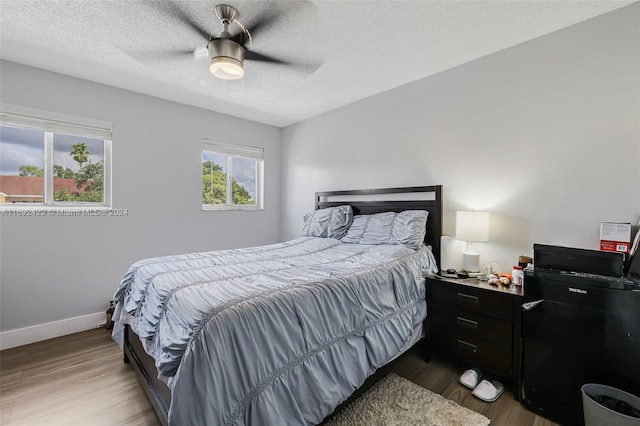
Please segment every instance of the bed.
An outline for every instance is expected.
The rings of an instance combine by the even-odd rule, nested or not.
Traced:
[[[117,291],[113,337],[123,348],[125,361],[132,364],[162,424],[318,424],[380,368],[396,358],[420,339],[426,312],[424,275],[438,270],[442,229],[442,186],[413,187],[321,192],[316,193],[315,211],[307,215],[301,237],[281,243],[257,247],[170,256],[140,260],[129,269]],[[420,240],[416,245],[416,230],[421,219],[424,223]]]

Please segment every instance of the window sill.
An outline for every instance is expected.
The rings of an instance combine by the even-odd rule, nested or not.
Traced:
[[[256,211],[263,210],[263,207],[253,206],[220,206],[202,205],[202,211]]]

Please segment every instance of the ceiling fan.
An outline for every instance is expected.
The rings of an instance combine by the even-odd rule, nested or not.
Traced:
[[[229,25],[234,22],[238,13],[236,9],[228,5],[221,4],[215,7],[216,15],[223,24],[224,29],[219,38],[210,40],[207,45],[210,61],[210,72],[215,76],[224,80],[232,80],[241,78],[244,74],[244,66],[245,48],[238,42],[233,39],[229,31]]]
[[[277,18],[273,15],[265,15],[257,21],[251,24],[251,32],[238,21],[239,13],[237,9],[232,6],[224,4],[215,5],[215,15],[223,25],[223,30],[217,38],[212,37],[209,32],[203,28],[188,15],[174,4],[175,8],[173,12],[179,19],[200,34],[207,42],[207,50],[210,63],[209,68],[210,72],[216,77],[223,80],[236,80],[244,77],[244,64],[245,60],[288,65],[296,65],[285,60],[253,51],[248,49],[246,41],[251,42],[253,33],[269,25]],[[231,24],[236,24],[240,27],[241,31],[234,35],[228,30]],[[189,53],[182,51],[187,54],[193,54],[193,51]]]

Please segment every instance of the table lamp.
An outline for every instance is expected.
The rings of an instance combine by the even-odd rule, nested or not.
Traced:
[[[466,241],[467,245],[463,255],[463,271],[467,272],[470,276],[476,276],[480,274],[479,260],[480,256],[473,248],[473,242],[488,242],[489,230],[489,212],[471,211],[456,211],[456,239]]]

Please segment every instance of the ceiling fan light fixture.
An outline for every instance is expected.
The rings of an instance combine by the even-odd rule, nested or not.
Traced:
[[[235,59],[222,56],[211,58],[210,71],[215,77],[225,80],[233,80],[242,78],[244,74],[243,64]]]
[[[242,78],[244,75],[243,61],[244,63],[244,48],[239,44],[225,37],[210,41],[208,48],[210,59],[210,72],[216,77],[225,80],[233,80]],[[228,35],[223,32],[223,36]]]

